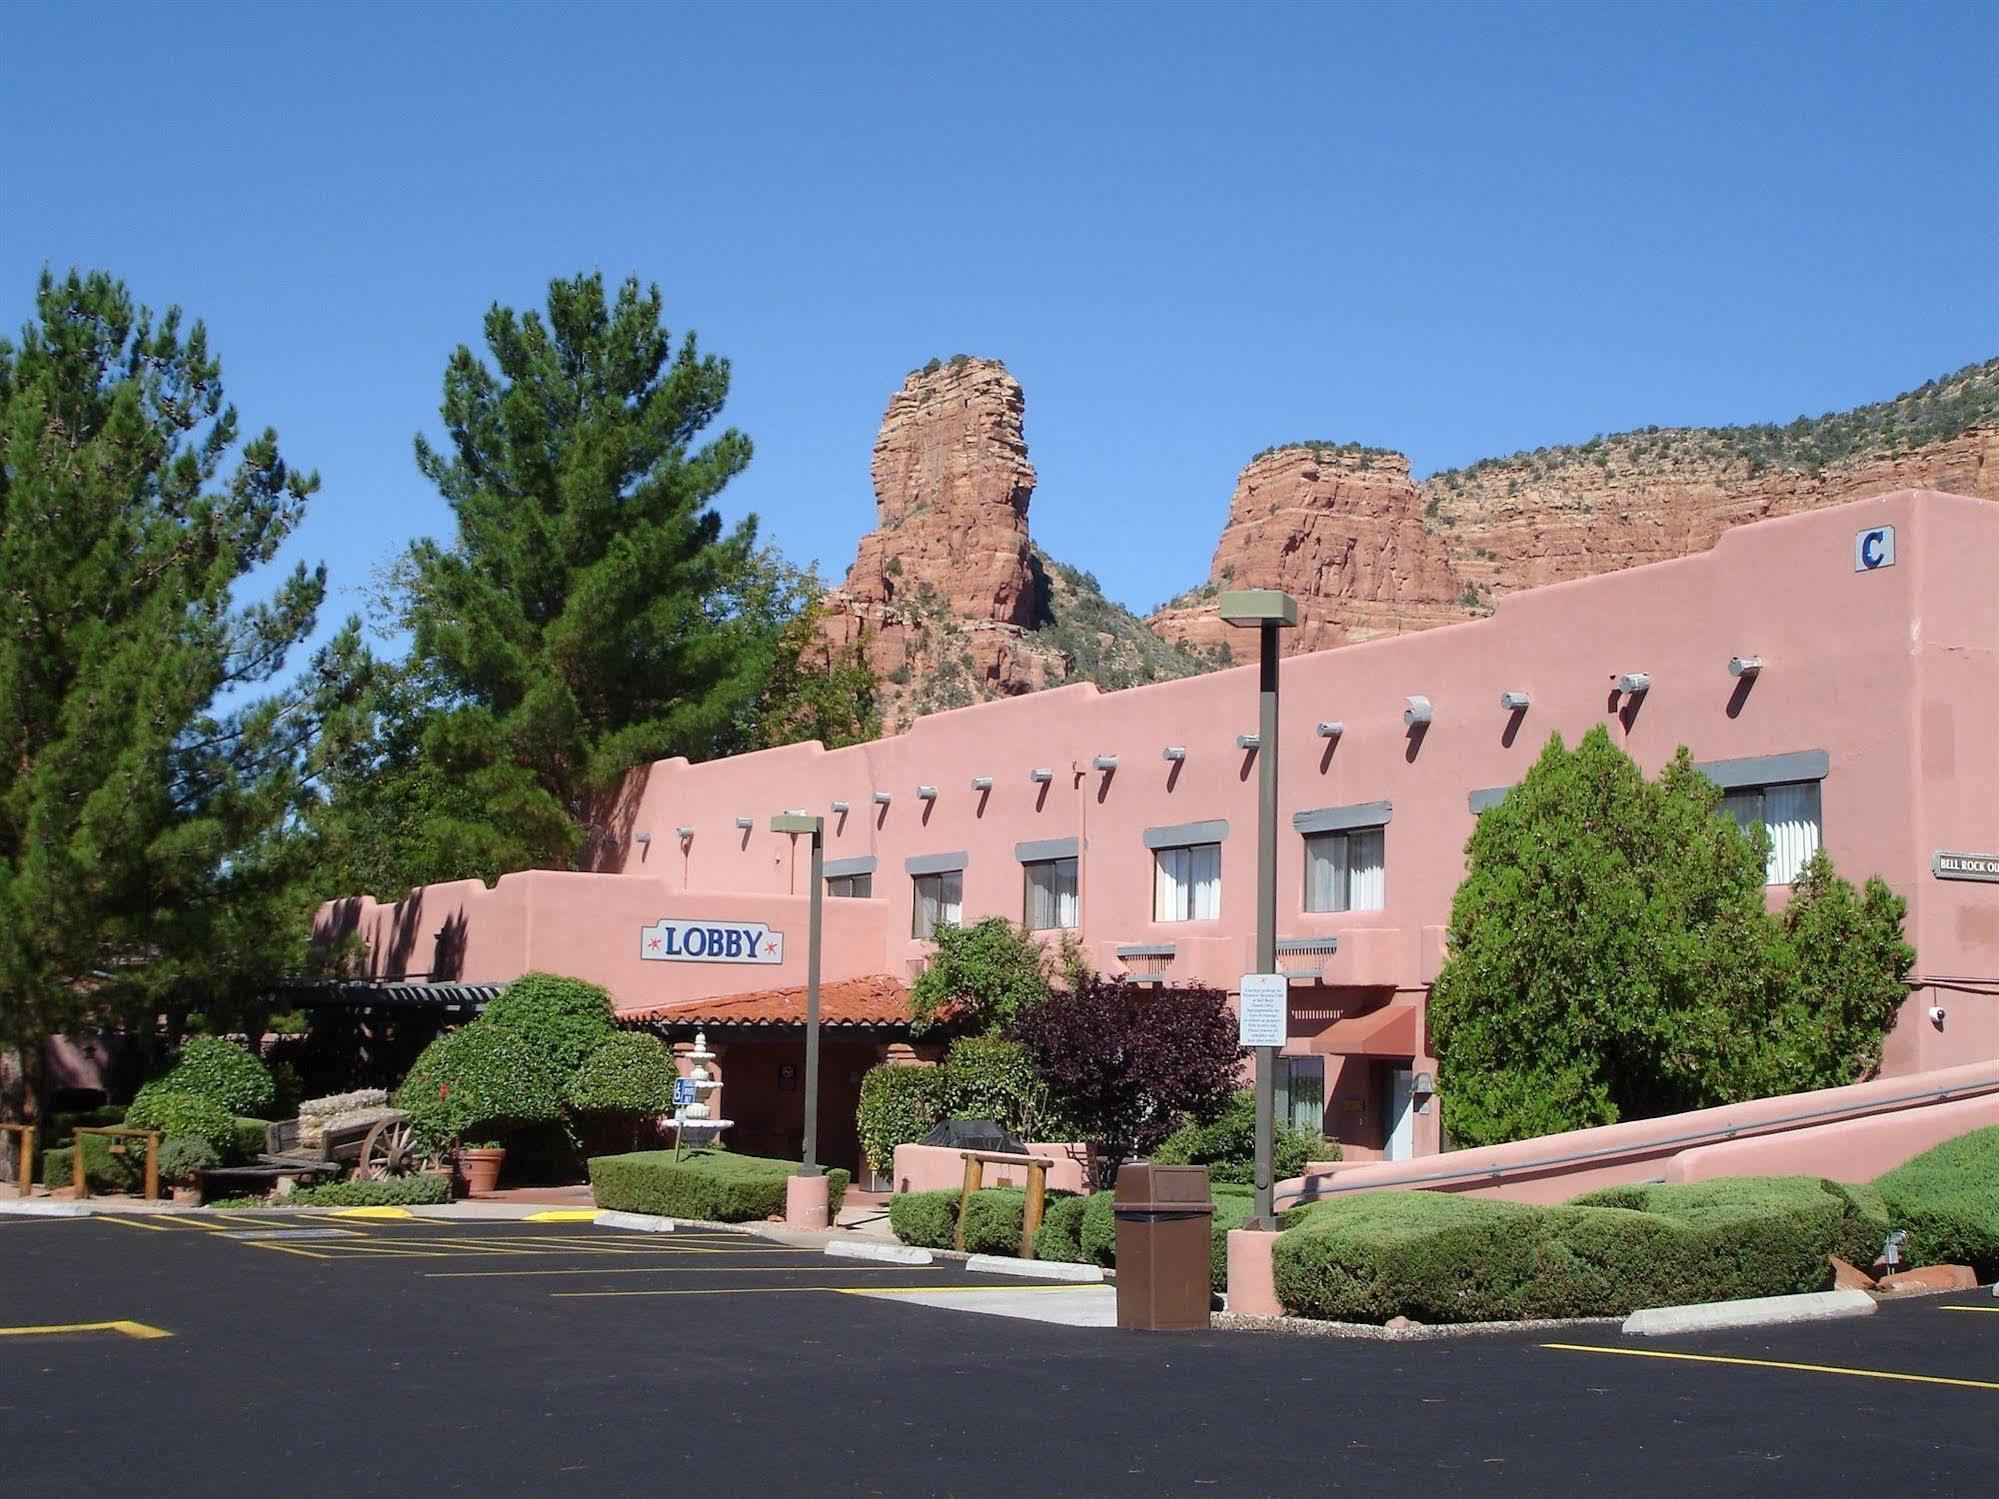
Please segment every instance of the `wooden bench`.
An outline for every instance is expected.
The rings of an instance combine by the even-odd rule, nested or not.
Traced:
[[[960,1152],[966,1166],[955,1237],[955,1248],[961,1252],[965,1249],[964,1232],[964,1214],[973,1194],[982,1188],[984,1166],[988,1164],[1025,1166],[1027,1172],[1026,1199],[1019,1253],[1021,1258],[1034,1259],[1033,1240],[1042,1222],[1045,1208],[1047,1170],[1057,1163],[1051,1158],[1007,1152],[985,1152],[968,1150]]]

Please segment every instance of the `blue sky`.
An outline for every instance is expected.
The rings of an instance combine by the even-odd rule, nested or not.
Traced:
[[[1999,351],[1999,116],[1992,107],[1999,5],[1253,6],[116,6],[10,0],[0,44],[0,327],[19,326],[41,265],[111,268],[154,306],[175,302],[206,319],[246,423],[277,425],[291,461],[320,469],[325,487],[293,551],[329,561],[337,589],[355,590],[412,535],[448,533],[448,513],[412,466],[411,435],[434,428],[442,367],[491,302],[536,303],[549,277],[591,267],[661,282],[672,322],[734,362],[730,419],[755,438],[757,459],[725,496],[793,556],[839,576],[873,517],[868,455],[886,400],[912,366],[960,351],[1003,358],[1025,385],[1037,540],[1141,610],[1204,577],[1237,471],[1257,449],[1293,438],[1356,439],[1408,451],[1419,474],[1522,448],[1642,425],[1781,420],[1880,398]]]

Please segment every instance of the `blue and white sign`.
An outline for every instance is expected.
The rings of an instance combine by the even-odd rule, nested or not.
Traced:
[[[641,960],[746,964],[779,964],[783,957],[783,935],[760,922],[666,918],[641,930]]]
[[[673,1086],[672,1103],[675,1108],[682,1108],[697,1103],[698,1095],[694,1080],[690,1077],[675,1078]]]
[[[1880,526],[1857,533],[1855,545],[1855,572],[1863,572],[1894,566],[1896,561],[1896,535],[1894,526]]]

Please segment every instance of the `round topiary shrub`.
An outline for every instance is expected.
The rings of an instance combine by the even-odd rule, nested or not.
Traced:
[[[558,1077],[545,1050],[519,1030],[489,1026],[481,1020],[439,1037],[425,1048],[395,1096],[395,1106],[407,1112],[420,1141],[432,1148],[477,1141],[561,1117]]]
[[[170,1183],[184,1185],[194,1182],[199,1172],[221,1165],[221,1157],[205,1139],[178,1135],[165,1140],[159,1149],[158,1164],[160,1179]]]
[[[609,995],[603,988],[580,980],[543,973],[530,973],[510,983],[488,1006],[476,1025],[499,1031],[512,1031],[539,1048],[558,1077],[571,1075],[603,1043],[617,1033]]]
[[[166,1079],[142,1087],[127,1111],[124,1126],[132,1129],[158,1131],[167,1139],[196,1138],[208,1145],[219,1159],[227,1159],[233,1150],[236,1136],[234,1117],[224,1108],[206,1097],[168,1087]]]
[[[275,1099],[276,1087],[272,1072],[242,1045],[219,1036],[196,1036],[186,1040],[176,1064],[160,1082],[170,1090],[204,1097],[232,1115],[268,1118]]]
[[[671,1111],[673,1087],[679,1074],[669,1048],[655,1036],[644,1032],[626,1031],[615,1033],[598,1045],[570,1080],[564,1092],[564,1103],[579,1114],[650,1116]]]

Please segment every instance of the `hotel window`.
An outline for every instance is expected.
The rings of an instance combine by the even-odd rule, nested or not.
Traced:
[[[1155,852],[1155,896],[1154,921],[1165,922],[1217,919],[1220,915],[1221,859],[1219,842],[1156,848]]]
[[[1024,863],[1024,924],[1031,930],[1069,929],[1078,926],[1078,885],[1079,861],[1074,856]]]
[[[1385,827],[1374,827],[1306,835],[1305,908],[1309,913],[1381,910],[1384,900]]]
[[[959,925],[962,919],[963,879],[962,869],[938,873],[915,875],[913,882],[912,936],[919,939],[930,939],[940,924]]]
[[[829,876],[826,880],[826,893],[829,898],[868,898],[872,896],[872,874],[853,874],[838,876]]]
[[[1765,883],[1776,885],[1793,885],[1822,841],[1821,789],[1817,780],[1785,784],[1739,787],[1725,791],[1719,808],[1746,831],[1759,822],[1766,827],[1770,841]]]

